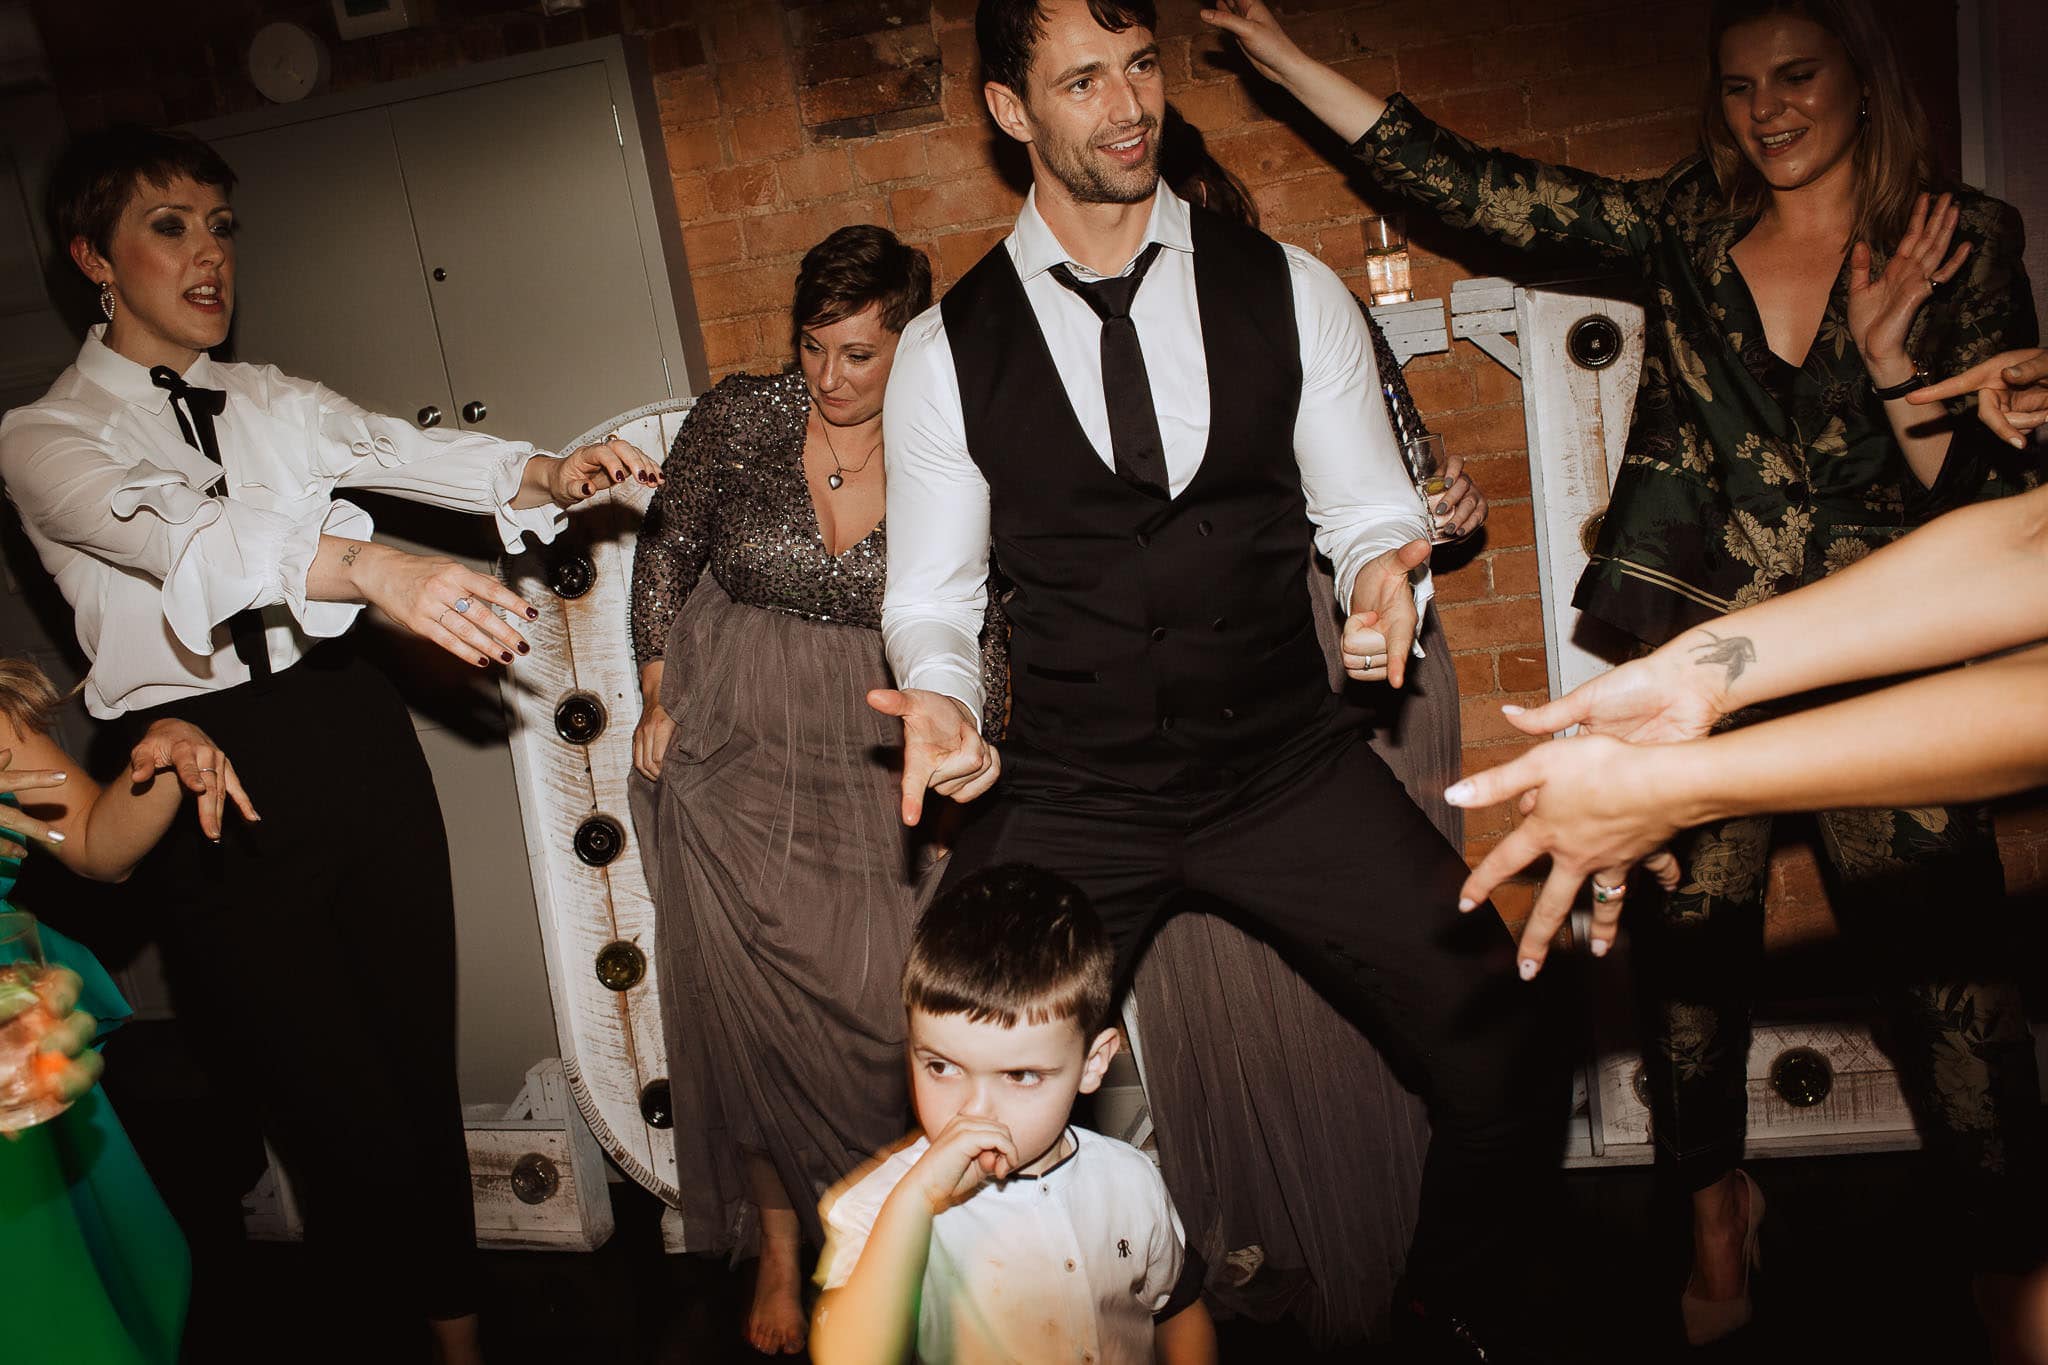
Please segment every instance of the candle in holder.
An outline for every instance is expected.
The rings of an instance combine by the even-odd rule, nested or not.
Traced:
[[[1372,304],[1379,305],[1409,302],[1412,298],[1406,239],[1400,221],[1390,216],[1365,219],[1361,226],[1364,237],[1369,291]]]

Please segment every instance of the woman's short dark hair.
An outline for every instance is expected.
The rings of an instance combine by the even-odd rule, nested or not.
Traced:
[[[975,28],[984,80],[1002,84],[1023,98],[1032,51],[1045,30],[1041,0],[981,0],[976,9]],[[1114,34],[1134,27],[1157,30],[1157,15],[1154,0],[1087,0],[1090,15],[1101,28]]]
[[[793,332],[834,324],[877,304],[882,325],[899,334],[909,321],[931,305],[932,279],[930,262],[922,250],[902,243],[890,230],[874,225],[853,225],[836,230],[804,255],[797,278],[791,310]]]
[[[211,146],[187,132],[120,125],[83,134],[74,139],[58,157],[47,190],[48,222],[58,249],[67,250],[74,239],[83,237],[104,256],[110,249],[114,228],[142,180],[162,189],[181,176],[229,194],[237,180],[234,171]]]
[[[936,1015],[965,1015],[969,1020],[1013,1027],[1021,1020],[1036,1024],[1071,1019],[1086,1037],[1109,1023],[1115,952],[1085,893],[1058,875],[1028,864],[1003,864],[972,873],[935,900],[914,929],[903,978],[905,1008]]]

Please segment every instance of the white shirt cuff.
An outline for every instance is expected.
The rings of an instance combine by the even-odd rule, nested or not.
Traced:
[[[534,508],[516,509],[510,506],[521,490],[526,461],[546,453],[524,448],[508,455],[491,476],[490,489],[495,504],[493,515],[502,546],[508,555],[523,551],[522,533],[531,533],[541,545],[551,543],[568,522],[565,511],[550,501]]]
[[[289,608],[304,635],[317,639],[338,637],[352,626],[362,609],[362,604],[311,599],[306,594],[306,580],[324,534],[352,540],[369,541],[374,529],[372,518],[362,509],[344,500],[335,500],[320,524],[295,531],[281,549],[279,569],[282,602]]]

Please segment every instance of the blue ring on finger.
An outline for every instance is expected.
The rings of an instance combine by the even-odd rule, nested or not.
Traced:
[[[472,604],[471,599],[465,595],[457,599],[451,606],[452,610],[458,614],[463,614],[467,612]]]

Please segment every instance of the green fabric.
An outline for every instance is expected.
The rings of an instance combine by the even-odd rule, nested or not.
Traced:
[[[10,1309],[0,1317],[0,1360],[71,1365],[175,1365],[190,1293],[188,1248],[101,1090],[96,1088],[61,1115],[0,1144],[0,1292]],[[108,973],[86,948],[44,925],[39,929],[46,961],[76,971],[84,983],[79,1006],[101,1022],[101,1038],[131,1012]],[[13,886],[18,865],[0,859],[0,909]]]
[[[1694,156],[1655,180],[1611,179],[1479,146],[1433,123],[1400,94],[1353,148],[1381,185],[1428,208],[1446,222],[1523,250],[1552,250],[1636,280],[1646,312],[1645,359],[1622,467],[1574,605],[1655,645],[1715,616],[1818,580],[1950,506],[2010,492],[2039,478],[2033,471],[1953,457],[1932,490],[1910,472],[1846,326],[1846,261],[1786,405],[1763,385],[1771,358],[1756,305],[1729,253],[1753,225],[1725,215],[1709,167]],[[1960,220],[1954,241],[1974,243],[1967,265],[1918,313],[1909,338],[1910,353],[1927,370],[1944,376],[2006,349],[2038,344],[2018,213],[1994,199],[1957,186]],[[1880,268],[1895,243],[1871,244]]]

